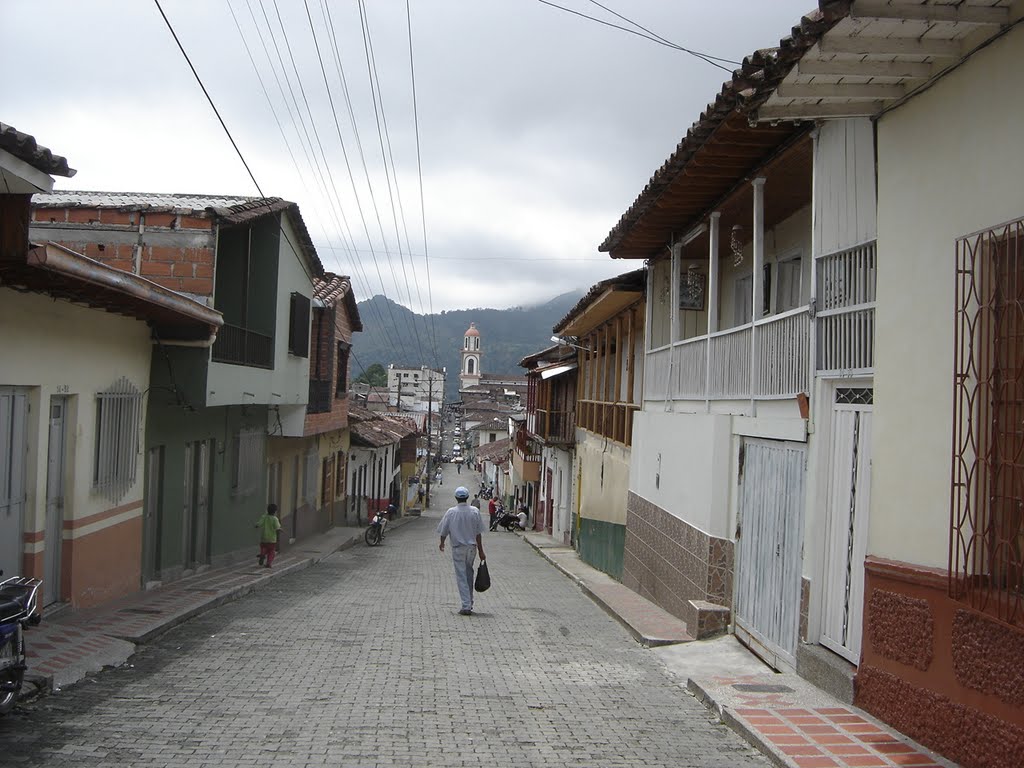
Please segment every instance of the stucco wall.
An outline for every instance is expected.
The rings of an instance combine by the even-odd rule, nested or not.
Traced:
[[[731,417],[726,415],[684,414],[655,411],[642,411],[635,414],[631,463],[629,480],[631,491],[708,534],[726,537],[729,499],[729,468],[731,464]]]
[[[24,526],[26,556],[44,552],[44,541],[49,423],[48,414],[52,395],[67,395],[65,491],[63,538],[66,542],[103,537],[108,531],[141,517],[143,467],[141,450],[136,460],[136,483],[115,503],[92,490],[97,422],[96,395],[124,376],[141,392],[148,390],[151,352],[149,328],[141,321],[36,295],[0,289],[0,358],[3,362],[0,386],[28,387],[30,408],[27,427],[26,498]],[[139,587],[140,564],[137,544],[123,552],[120,565],[104,575],[77,569],[68,599],[79,593],[95,593],[113,597]],[[144,396],[139,433],[140,441],[145,420],[146,400]]]
[[[582,471],[580,493],[580,517],[620,524],[625,524],[627,496],[629,488],[630,449],[585,430],[576,429],[576,461]]]
[[[1020,77],[1024,29],[1018,28],[980,52],[929,90],[878,120],[878,278],[875,344],[875,413],[870,554],[927,565],[944,566],[947,558],[950,491],[955,239],[1024,215],[1024,154],[1019,151],[1020,127],[1024,122],[1024,82]]]

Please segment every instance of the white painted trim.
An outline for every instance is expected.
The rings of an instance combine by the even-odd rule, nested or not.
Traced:
[[[4,150],[0,149],[0,170],[20,177],[28,184],[34,187],[40,192],[53,192],[54,180],[50,175],[43,172],[26,162]]]
[[[737,415],[732,417],[732,434],[738,436],[806,443],[807,439],[806,421],[802,419],[775,418]]]

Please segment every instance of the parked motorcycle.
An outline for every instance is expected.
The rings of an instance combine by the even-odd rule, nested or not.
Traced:
[[[38,602],[38,593],[42,583],[38,578],[12,577],[0,582],[0,715],[6,714],[12,710],[16,703],[23,684],[26,667],[26,651],[24,633],[25,627],[38,625],[41,619]]]
[[[494,521],[490,527],[490,531],[496,531],[498,527],[504,528],[507,532],[511,532],[519,528],[519,517],[505,508],[502,508],[497,511]]]
[[[385,510],[377,512],[372,519],[370,524],[365,533],[364,538],[368,546],[375,546],[381,543],[384,537],[386,528],[392,513],[397,510],[393,504]]]

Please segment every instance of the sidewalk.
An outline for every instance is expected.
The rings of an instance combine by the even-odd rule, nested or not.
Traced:
[[[125,664],[135,651],[136,645],[145,643],[188,619],[216,606],[249,593],[284,575],[310,567],[334,553],[362,543],[365,527],[336,527],[324,533],[299,542],[276,558],[272,569],[258,567],[255,555],[246,562],[209,570],[96,608],[62,612],[45,618],[39,627],[30,628],[26,636],[28,670],[23,697],[59,690],[107,667]],[[389,533],[418,518],[406,516],[389,523]]]
[[[527,532],[522,537],[542,556],[577,583],[580,588],[627,628],[639,643],[653,648],[672,673],[684,681],[687,689],[763,754],[783,768],[893,768],[900,765],[916,768],[955,768],[955,764],[933,753],[858,708],[841,703],[792,672],[776,673],[740,644],[732,635],[699,642],[691,640],[684,623],[607,575],[583,563],[575,551],[544,534]]]

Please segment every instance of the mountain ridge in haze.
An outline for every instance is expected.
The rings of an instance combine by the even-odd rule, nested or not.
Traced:
[[[446,400],[458,400],[458,382],[464,333],[474,322],[481,335],[482,369],[483,373],[524,375],[525,371],[517,365],[522,358],[551,345],[552,329],[584,295],[583,290],[564,293],[538,304],[500,309],[479,308],[446,310],[432,315],[420,315],[380,294],[357,303],[364,330],[353,335],[352,377],[357,376],[373,363],[394,364],[399,367],[446,367]],[[431,348],[431,326],[437,340],[437,361]]]

